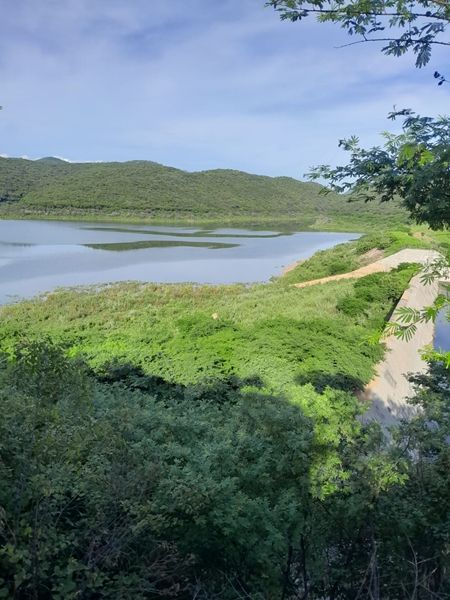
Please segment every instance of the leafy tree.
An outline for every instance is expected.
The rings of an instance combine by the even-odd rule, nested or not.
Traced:
[[[403,124],[403,132],[399,135],[385,133],[385,147],[361,148],[358,137],[354,136],[340,141],[339,145],[351,154],[348,165],[333,168],[325,164],[315,168],[310,175],[312,179],[325,178],[333,191],[346,192],[351,191],[368,201],[376,197],[384,201],[391,201],[398,197],[416,222],[428,224],[431,228],[440,229],[450,227],[450,117],[435,118],[418,116],[408,108],[390,113],[389,118],[405,117]],[[332,22],[340,24],[351,36],[360,36],[355,43],[368,42],[384,42],[383,52],[390,55],[399,56],[411,51],[416,55],[416,67],[422,67],[430,61],[432,47],[436,45],[450,46],[450,42],[443,37],[450,23],[450,3],[446,0],[419,0],[412,2],[401,0],[370,0],[363,2],[356,0],[337,0],[333,2],[326,0],[270,0],[267,4],[281,13],[281,18],[296,22],[312,15],[318,16],[320,22]],[[391,324],[390,331],[406,339],[413,334],[418,322],[436,317],[438,307],[442,308],[445,302],[439,300],[437,305],[419,314],[406,310],[399,314],[399,322]],[[433,74],[441,86],[446,80],[439,72]]]
[[[334,168],[323,165],[312,171],[312,179],[322,177],[330,182],[332,189],[339,191],[355,190],[368,199],[378,196],[384,201],[400,197],[414,219],[420,223],[427,223],[433,228],[441,228],[450,225],[450,196],[449,192],[450,172],[450,120],[445,117],[437,119],[415,115],[411,110],[405,109],[390,114],[391,120],[400,115],[405,116],[402,135],[384,134],[386,141],[384,148],[375,147],[367,150],[360,147],[358,138],[354,136],[340,141],[339,145],[350,152],[350,162],[347,166]],[[433,45],[450,46],[450,42],[443,37],[450,23],[450,3],[446,0],[420,0],[413,2],[402,0],[370,0],[363,2],[356,0],[270,0],[267,4],[280,12],[282,19],[298,21],[312,15],[318,16],[320,22],[331,22],[339,24],[352,36],[360,36],[355,43],[368,42],[386,42],[381,51],[396,57],[411,51],[416,55],[416,67],[422,67],[429,62]],[[446,79],[435,71],[440,86]]]
[[[397,135],[385,133],[385,147],[361,148],[357,137],[341,140],[338,144],[351,155],[347,165],[334,168],[324,165],[318,167],[310,174],[313,179],[323,178],[327,180],[334,191],[342,192],[351,191],[356,195],[368,200],[379,198],[384,202],[400,197],[404,205],[416,222],[429,224],[434,230],[450,226],[450,119],[446,117],[435,118],[418,116],[410,110],[402,110],[388,115],[393,120],[399,116],[404,116],[403,133]]]
[[[353,44],[372,42],[384,44],[382,50],[387,55],[400,56],[408,52],[414,52],[416,67],[422,67],[430,61],[432,46],[450,46],[450,42],[443,36],[450,23],[450,5],[447,0],[418,0],[414,2],[402,0],[270,0],[266,4],[275,8],[284,20],[299,21],[309,16],[317,16],[320,22],[331,22],[339,24],[349,35],[358,38]],[[434,73],[441,85],[445,80],[440,74]]]

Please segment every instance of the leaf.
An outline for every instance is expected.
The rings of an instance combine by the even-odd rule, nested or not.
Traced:
[[[421,315],[419,311],[410,307],[402,307],[396,310],[394,315],[400,323],[415,323],[419,321],[421,317]]]
[[[400,327],[395,334],[396,337],[407,342],[409,342],[417,332],[417,328],[416,325],[412,324],[404,327]]]
[[[435,155],[429,150],[427,149],[423,149],[420,155],[419,164],[420,166],[424,166],[434,161],[435,157]]]
[[[413,159],[416,154],[418,149],[417,146],[411,143],[407,143],[409,144],[405,144],[400,148],[398,158],[398,163],[400,164],[404,162],[407,162]]]

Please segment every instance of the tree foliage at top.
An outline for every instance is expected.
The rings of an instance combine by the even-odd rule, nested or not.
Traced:
[[[404,116],[403,131],[400,135],[384,133],[385,142],[384,147],[361,148],[357,136],[339,141],[339,145],[351,155],[348,165],[334,168],[322,165],[313,170],[311,175],[313,179],[325,178],[333,190],[338,192],[351,191],[366,200],[380,197],[382,201],[389,201],[399,197],[416,222],[429,224],[433,229],[441,229],[450,225],[450,119],[446,117],[435,118],[418,116],[409,110],[391,113],[390,118],[394,119],[400,115]]]
[[[376,42],[384,44],[382,50],[386,55],[400,56],[409,52],[414,52],[416,67],[423,67],[429,62],[433,45],[450,46],[450,42],[443,36],[450,22],[450,3],[446,0],[417,0],[413,2],[406,0],[270,0],[266,3],[281,13],[281,19],[299,21],[311,15],[317,16],[319,21],[338,23],[349,35],[359,38],[353,43]],[[440,85],[445,80],[436,73]]]

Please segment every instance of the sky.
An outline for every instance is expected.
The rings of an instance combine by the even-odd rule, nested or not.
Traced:
[[[275,10],[264,7],[264,0],[1,0],[0,52],[0,155],[29,157],[58,156],[75,162],[149,160],[192,171],[227,167],[270,176],[288,175],[301,179],[311,166],[324,163],[337,164],[345,162],[345,155],[337,146],[338,140],[356,133],[365,145],[379,144],[381,131],[396,128],[385,118],[395,105],[433,116],[450,113],[450,85],[437,86],[432,75],[435,69],[450,73],[449,49],[435,52],[428,69],[415,70],[413,56],[397,58],[383,56],[375,44],[337,48],[350,40],[337,26],[308,19],[299,23],[281,22]]]

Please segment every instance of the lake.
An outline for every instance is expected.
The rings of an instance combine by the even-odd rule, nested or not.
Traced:
[[[216,284],[242,282],[262,282],[280,274],[283,268],[297,260],[309,257],[315,252],[360,237],[354,233],[261,231],[244,229],[184,227],[53,221],[0,220],[0,303],[10,302],[62,287],[133,280],[164,283],[187,282]]]

